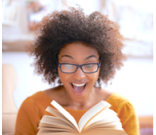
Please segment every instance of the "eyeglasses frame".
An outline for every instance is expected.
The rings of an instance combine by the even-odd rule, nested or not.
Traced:
[[[79,65],[75,64],[70,64],[71,65],[75,65],[76,66],[76,70],[73,72],[68,73],[70,72],[63,72],[61,68],[61,65],[65,64],[69,64],[70,63],[59,63],[59,62],[58,60],[58,65],[62,73],[64,73],[71,74],[76,72],[79,67],[80,67],[83,72],[89,74],[97,72],[99,68],[101,65],[101,59],[99,63],[91,63]],[[96,71],[94,72],[84,72],[82,68],[82,66],[86,65],[90,65],[88,64],[96,64],[98,67]]]

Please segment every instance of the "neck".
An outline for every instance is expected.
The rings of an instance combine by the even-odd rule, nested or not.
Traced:
[[[95,105],[96,99],[96,92],[97,88],[93,87],[91,91],[87,94],[77,97],[78,98],[70,96],[68,92],[65,90],[66,96],[68,100],[67,102],[68,102],[67,106],[64,106],[67,108],[77,110],[87,110],[93,106],[94,103]]]

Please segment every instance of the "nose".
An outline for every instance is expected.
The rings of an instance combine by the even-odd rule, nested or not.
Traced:
[[[77,70],[74,74],[73,74],[75,79],[78,80],[82,80],[85,76],[85,74],[79,66]]]

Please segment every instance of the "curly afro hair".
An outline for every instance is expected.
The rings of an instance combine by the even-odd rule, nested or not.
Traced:
[[[117,68],[118,70],[123,65],[123,60],[125,60],[125,55],[122,54],[121,50],[124,46],[122,42],[123,39],[119,32],[118,27],[115,23],[109,20],[108,17],[98,12],[94,12],[89,15],[85,15],[83,11],[80,8],[78,9],[71,7],[66,11],[59,11],[61,12],[56,11],[50,14],[43,18],[41,22],[37,23],[35,31],[37,35],[35,42],[31,45],[28,51],[31,55],[35,56],[35,60],[34,62],[35,68],[35,72],[40,75],[44,75],[44,80],[48,81],[49,84],[53,83],[58,78],[59,78],[57,70],[58,63],[57,65],[58,55],[60,50],[64,45],[75,42],[80,42],[88,45],[93,48],[97,49],[101,59],[101,65],[99,77],[97,81],[101,88],[101,79],[106,85],[109,80],[113,78]]]

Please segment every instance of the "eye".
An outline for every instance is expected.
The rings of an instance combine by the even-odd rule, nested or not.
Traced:
[[[67,64],[65,64],[64,67],[67,68],[73,68],[73,65]]]
[[[95,65],[92,64],[88,64],[90,65],[84,65],[85,68],[91,68]]]

